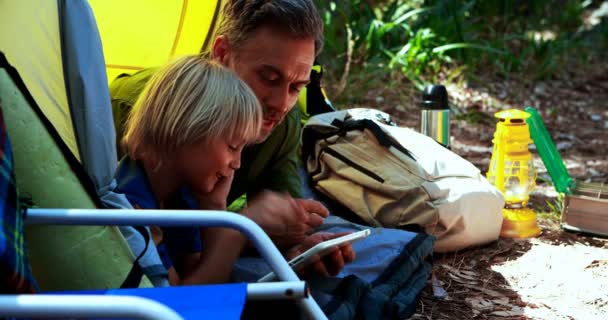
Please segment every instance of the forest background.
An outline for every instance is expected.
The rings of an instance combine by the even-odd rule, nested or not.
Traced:
[[[507,0],[486,1],[430,0],[358,0],[338,1],[316,0],[325,24],[325,46],[318,60],[325,67],[324,84],[330,99],[337,108],[366,107],[378,108],[392,114],[402,125],[419,128],[421,90],[428,84],[442,84],[447,86],[452,114],[452,143],[455,152],[473,162],[485,172],[488,168],[495,125],[494,113],[503,109],[533,107],[538,109],[572,176],[588,182],[608,182],[608,1],[553,0],[541,1]],[[539,161],[539,187],[550,185],[550,178]],[[538,204],[557,213],[556,201]],[[560,196],[550,190],[546,193],[552,198]]]
[[[452,115],[451,142],[452,150],[473,163],[485,173],[488,169],[492,148],[492,136],[496,127],[495,112],[512,108],[523,109],[528,106],[538,109],[571,176],[580,181],[608,184],[608,1],[552,0],[541,1],[507,0],[482,1],[430,0],[315,0],[325,23],[325,47],[318,60],[325,68],[323,82],[329,97],[336,108],[368,107],[387,111],[400,125],[419,129],[421,90],[428,84],[446,85]],[[523,240],[502,239],[488,245],[435,257],[432,279],[424,292],[414,319],[608,319],[608,240],[604,237],[566,232],[559,227],[565,196],[556,192],[535,147],[531,145],[538,174],[537,185],[529,203],[537,212],[543,233],[535,238]]]

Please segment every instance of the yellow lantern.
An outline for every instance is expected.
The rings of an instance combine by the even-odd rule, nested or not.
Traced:
[[[530,114],[520,110],[513,109],[499,112],[494,115],[499,121],[492,141],[494,145],[489,170],[487,174],[488,180],[498,188],[504,196],[506,204],[503,210],[503,224],[500,236],[514,238],[524,238],[537,236],[540,232],[534,211],[527,207],[529,196],[535,187],[536,174],[533,163],[532,156],[528,149],[528,145],[533,142],[530,137],[529,127],[526,121]]]

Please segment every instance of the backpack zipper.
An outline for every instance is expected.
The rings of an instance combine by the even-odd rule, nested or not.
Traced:
[[[319,154],[319,159],[320,161],[322,151],[331,155],[367,176],[383,184],[385,181],[383,178],[371,171],[348,158],[341,154],[335,150],[328,147],[323,148]]]

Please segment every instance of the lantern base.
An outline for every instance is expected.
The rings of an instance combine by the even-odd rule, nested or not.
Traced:
[[[500,236],[507,238],[527,238],[539,235],[541,231],[538,226],[535,212],[531,209],[527,208],[521,208],[513,209],[505,208],[503,211],[503,222]]]

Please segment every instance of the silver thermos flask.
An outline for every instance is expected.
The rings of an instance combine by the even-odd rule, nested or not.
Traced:
[[[420,132],[433,138],[444,146],[449,147],[450,141],[450,110],[448,104],[448,98],[446,88],[442,85],[428,85],[424,89],[420,106],[421,110],[420,123]]]

